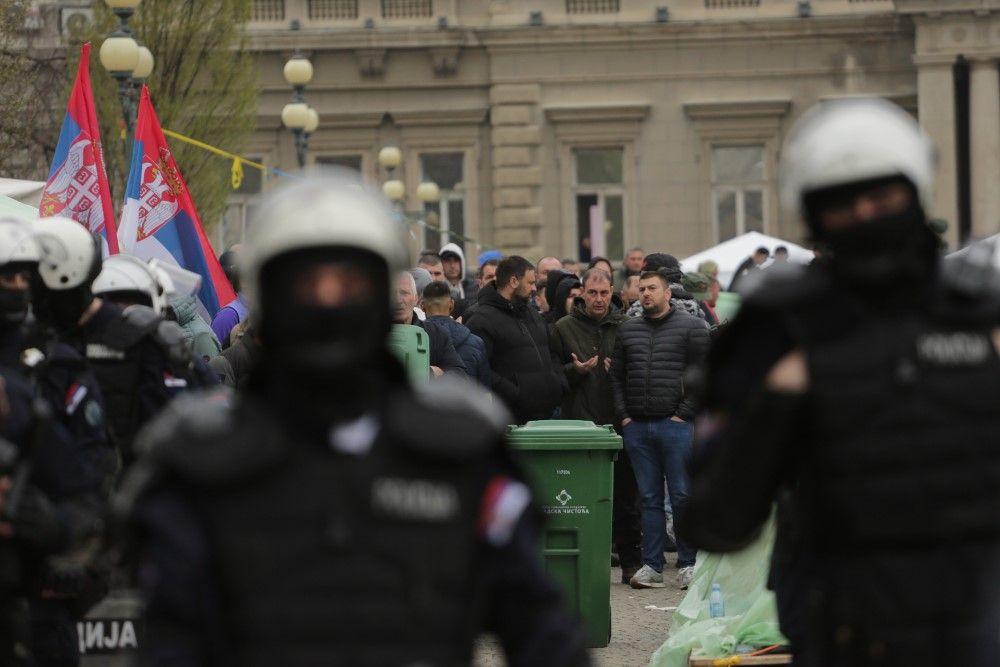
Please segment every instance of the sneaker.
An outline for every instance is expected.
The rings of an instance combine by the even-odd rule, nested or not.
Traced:
[[[637,573],[640,568],[637,566],[623,566],[622,569],[621,584],[629,584],[633,576]]]
[[[646,563],[629,579],[629,584],[633,589],[652,588],[663,588],[664,586],[662,573],[657,572]]]
[[[687,590],[692,582],[694,574],[694,566],[680,567],[677,574],[677,581],[678,587],[682,590]]]

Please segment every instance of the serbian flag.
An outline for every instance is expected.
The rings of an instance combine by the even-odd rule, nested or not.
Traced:
[[[125,202],[119,227],[119,245],[122,252],[130,253],[145,261],[156,259],[199,274],[203,279],[198,294],[203,316],[210,322],[219,309],[235,299],[235,294],[218,261],[208,240],[184,180],[171,153],[150,100],[147,86],[142,86],[132,158],[125,196]]]
[[[39,217],[62,216],[76,220],[103,238],[104,254],[116,254],[118,250],[114,213],[106,171],[89,72],[90,43],[82,45],[77,75],[74,83],[49,176],[41,197],[39,208]]]

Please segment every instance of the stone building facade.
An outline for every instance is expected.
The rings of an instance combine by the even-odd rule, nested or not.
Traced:
[[[406,210],[420,210],[415,186],[426,177],[440,184],[444,196],[434,212],[438,224],[479,242],[465,244],[468,253],[494,247],[536,258],[544,254],[582,258],[593,252],[617,257],[635,244],[685,256],[746,230],[757,230],[791,240],[802,240],[802,226],[778,208],[776,169],[782,142],[794,120],[818,101],[873,94],[893,100],[918,118],[940,150],[934,215],[950,221],[949,242],[1000,232],[1000,0],[255,0],[248,38],[259,63],[260,98],[258,124],[246,154],[288,172],[297,169],[293,137],[281,124],[279,113],[292,94],[281,73],[285,62],[297,48],[311,58],[316,75],[304,94],[322,120],[310,139],[308,161],[357,167],[371,181],[384,180],[375,156],[383,145],[399,145],[405,157],[399,175],[407,184]],[[241,240],[259,195],[274,183],[249,173],[215,235],[218,246]],[[414,227],[413,249],[441,245],[441,235]]]

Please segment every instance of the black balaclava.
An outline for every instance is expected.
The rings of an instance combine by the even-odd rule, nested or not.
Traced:
[[[33,272],[31,282],[31,298],[34,313],[39,322],[54,329],[56,333],[65,333],[76,327],[80,318],[93,301],[94,296],[91,290],[91,284],[101,271],[102,261],[100,247],[94,238],[94,258],[87,276],[80,285],[66,290],[55,290],[46,286],[38,272]]]
[[[389,301],[389,272],[386,262],[372,253],[352,248],[315,248],[286,254],[265,265],[260,274],[260,320],[259,335],[264,349],[263,358],[264,377],[255,386],[307,420],[315,422],[331,422],[360,416],[371,404],[371,399],[383,384],[385,375],[385,343],[391,324]],[[318,264],[349,264],[371,277],[373,288],[368,298],[331,309],[298,303],[293,298],[296,282],[306,270]]]
[[[30,296],[30,289],[17,289],[0,287],[0,330],[9,330],[18,328],[26,321],[29,312]],[[15,274],[25,272],[34,273],[36,267],[29,263],[11,263],[0,268],[0,274],[13,279]]]
[[[824,249],[824,263],[843,287],[868,293],[899,294],[903,292],[919,290],[932,278],[936,269],[940,245],[937,237],[929,226],[915,189],[909,181],[900,176],[873,180],[810,193],[805,199],[806,219],[812,232],[814,241]],[[895,182],[905,183],[911,189],[911,203],[903,212],[854,225],[843,230],[829,231],[820,226],[820,213],[827,203],[851,198],[861,192]],[[894,286],[891,291],[883,288],[890,285]]]

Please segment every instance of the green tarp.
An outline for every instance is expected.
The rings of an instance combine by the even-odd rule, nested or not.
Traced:
[[[750,647],[756,649],[787,642],[778,629],[777,611],[773,593],[766,589],[766,585],[774,536],[774,522],[772,517],[754,543],[738,553],[720,554],[699,553],[693,580],[688,592],[675,613],[667,641],[652,656],[650,665],[657,667],[687,667],[689,655],[714,658],[737,653],[737,647]],[[724,599],[725,616],[712,619],[709,614],[708,599],[713,583],[719,583]]]

